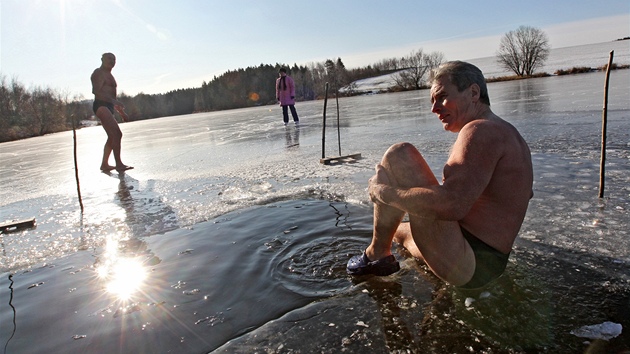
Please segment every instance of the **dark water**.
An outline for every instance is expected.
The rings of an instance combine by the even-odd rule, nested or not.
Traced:
[[[363,248],[371,235],[371,209],[342,202],[315,200],[297,200],[274,203],[233,212],[189,229],[177,230],[145,239],[109,240],[102,249],[85,251],[12,276],[11,283],[4,277],[1,302],[12,307],[3,306],[1,338],[10,352],[175,352],[180,353],[214,351],[219,353],[286,352],[394,352],[408,350],[412,352],[580,352],[587,347],[584,340],[569,333],[582,325],[613,321],[630,327],[630,297],[627,263],[616,259],[542,244],[527,238],[520,239],[504,276],[484,290],[463,293],[435,279],[427,269],[398,249],[403,269],[393,277],[352,279],[345,274],[344,264],[348,256]],[[123,300],[107,285],[128,277],[138,267],[145,271],[144,280],[127,279],[126,286],[139,285],[130,298]],[[591,346],[603,346],[606,353],[629,349],[627,333],[608,342],[593,342]],[[103,273],[100,269],[129,260],[123,274]],[[537,227],[528,222],[526,229]]]
[[[190,229],[173,231],[146,239],[108,240],[103,249],[86,251],[12,276],[12,308],[2,307],[2,337],[6,342],[9,334],[15,335],[8,343],[9,352],[196,352],[213,349],[235,337],[316,300],[347,292],[351,286],[343,264],[350,251],[359,247],[369,233],[369,213],[365,210],[356,209],[357,217],[346,203],[303,200],[266,205],[231,213]],[[120,280],[134,282],[136,277],[129,278],[137,267],[144,271],[145,277],[132,297],[124,301],[109,292],[111,283]],[[124,260],[130,262],[121,275],[111,269],[106,275],[99,270]],[[2,292],[2,304],[8,304],[6,288]],[[13,315],[16,321],[12,331],[9,324]],[[49,306],[41,306],[38,302],[45,298]],[[37,346],[31,341],[37,337]]]
[[[494,353],[545,352],[555,353],[622,352],[630,349],[630,287],[628,213],[630,206],[630,129],[630,82],[627,70],[615,73],[610,101],[605,198],[597,199],[603,75],[599,73],[490,84],[493,109],[517,127],[531,146],[535,172],[534,196],[505,275],[482,292],[463,293],[439,281],[401,249],[396,251],[404,269],[392,277],[352,279],[345,274],[346,259],[366,247],[371,233],[371,207],[364,188],[375,164],[389,144],[406,139],[419,147],[438,176],[455,135],[443,132],[428,109],[428,97],[425,91],[340,99],[342,153],[362,153],[362,160],[330,166],[321,166],[321,101],[298,104],[302,128],[283,128],[277,106],[136,122],[123,125],[123,158],[137,168],[121,176],[97,172],[104,135],[100,127],[78,130],[80,178],[85,212],[78,211],[70,134],[64,133],[0,145],[0,156],[5,165],[0,171],[0,219],[7,220],[35,216],[38,228],[0,235],[0,342],[8,353],[35,352],[231,352],[249,353],[428,352],[445,353],[478,352]],[[622,334],[609,340],[589,340],[570,333],[582,327],[610,321],[622,325]],[[326,147],[328,156],[338,154],[334,129]]]

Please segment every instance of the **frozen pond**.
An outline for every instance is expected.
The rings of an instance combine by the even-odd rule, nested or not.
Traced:
[[[123,160],[136,168],[122,176],[102,174],[98,169],[106,133],[99,127],[77,130],[79,178],[85,211],[80,213],[74,172],[72,131],[0,145],[0,206],[0,221],[36,217],[38,228],[0,235],[0,341],[13,352],[153,351],[209,351],[234,352],[312,350],[328,352],[405,349],[440,352],[522,350],[546,348],[552,352],[585,351],[587,343],[569,332],[580,327],[610,321],[623,324],[625,334],[610,341],[611,349],[628,349],[630,321],[627,304],[630,299],[628,211],[630,207],[630,69],[611,73],[605,198],[597,199],[598,188],[604,73],[596,73],[489,84],[492,109],[519,129],[531,147],[535,171],[534,196],[504,280],[485,294],[462,294],[438,281],[412,259],[405,259],[401,274],[391,279],[353,283],[344,271],[347,255],[366,246],[371,231],[371,206],[366,191],[367,181],[385,149],[395,142],[408,141],[419,147],[438,176],[456,135],[445,132],[430,110],[428,90],[339,99],[341,155],[361,153],[362,158],[352,163],[322,166],[322,101],[297,103],[302,125],[283,127],[279,107],[274,106],[155,119],[123,124]],[[106,292],[106,281],[95,275],[102,265],[113,267],[124,256],[141,259],[151,279],[134,301],[121,304]],[[335,101],[329,101],[325,156],[338,156]],[[510,308],[512,322],[493,313]],[[42,324],[56,321],[60,324],[42,331]],[[498,328],[515,328],[512,338]]]
[[[134,236],[144,236],[192,225],[243,207],[315,193],[314,197],[338,195],[348,202],[369,205],[365,191],[366,183],[382,154],[393,142],[408,141],[418,146],[438,176],[455,135],[443,133],[441,125],[430,111],[428,91],[345,98],[340,100],[341,134],[341,155],[361,153],[363,158],[353,164],[328,167],[319,164],[322,152],[322,101],[299,104],[302,125],[299,129],[282,127],[279,109],[275,106],[147,120],[123,125],[123,158],[136,169],[127,173],[125,184],[146,201],[130,228],[127,213],[115,192],[120,186],[120,181],[97,171],[105,135],[101,127],[84,128],[77,132],[79,176],[85,211],[80,215],[73,164],[72,132],[1,144],[0,199],[2,205],[0,220],[20,219],[33,216],[38,219],[38,229],[21,234],[4,235],[0,268],[6,271],[30,265],[101,243],[103,235],[115,231]],[[553,196],[545,204],[561,199],[577,199],[582,193],[589,202],[596,202],[599,165],[604,74],[588,74],[490,84],[490,92],[494,111],[517,127],[529,143],[536,165],[536,189],[542,192],[569,183],[574,187]],[[627,69],[613,73],[609,99],[608,178],[607,197],[613,200],[628,198],[624,177],[629,147],[627,120],[629,82]],[[333,100],[329,101],[326,156],[339,156],[336,127],[336,108]]]

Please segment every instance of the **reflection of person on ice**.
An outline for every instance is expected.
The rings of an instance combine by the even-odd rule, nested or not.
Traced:
[[[296,125],[299,124],[299,120],[298,115],[295,108],[295,86],[294,82],[292,78],[286,74],[286,69],[282,67],[279,71],[279,77],[276,81],[276,97],[282,107],[284,124],[286,125],[289,120],[288,113],[288,109],[290,109],[294,121]]]

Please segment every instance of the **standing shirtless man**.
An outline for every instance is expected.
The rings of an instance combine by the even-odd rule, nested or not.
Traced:
[[[111,72],[117,61],[113,53],[104,53],[101,59],[102,63],[101,67],[95,69],[91,76],[92,87],[92,91],[95,96],[93,107],[93,111],[99,119],[108,136],[104,149],[102,163],[100,169],[105,172],[113,170],[122,171],[128,170],[134,168],[123,164],[121,158],[121,145],[122,133],[118,124],[114,116],[114,110],[117,111],[125,122],[130,121],[124,110],[124,105],[116,99],[117,91],[117,84]],[[113,151],[116,165],[114,166],[109,165],[109,156]]]
[[[443,180],[440,184],[418,150],[409,143],[398,143],[388,149],[369,182],[368,191],[374,206],[374,225],[372,241],[363,254],[350,259],[347,266],[348,273],[354,275],[372,274],[388,275],[397,271],[400,266],[390,251],[393,240],[402,245],[414,256],[424,261],[435,275],[453,285],[465,288],[479,288],[501,275],[504,270],[515,239],[523,222],[532,193],[533,175],[530,149],[517,130],[492,112],[485,80],[481,71],[472,64],[461,62],[448,62],[433,71],[430,79],[432,110],[442,122],[444,129],[459,134],[443,170]],[[400,223],[406,213],[409,217],[409,223]]]

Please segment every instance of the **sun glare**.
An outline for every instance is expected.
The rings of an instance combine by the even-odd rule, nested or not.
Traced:
[[[108,292],[124,300],[130,299],[132,295],[140,289],[146,277],[146,272],[142,264],[135,259],[118,259],[116,263],[111,266],[108,276],[106,288]]]
[[[98,277],[104,282],[107,292],[115,296],[121,300],[129,300],[136,292],[140,290],[147,275],[146,269],[141,261],[136,258],[121,257],[119,252],[117,240],[110,238],[105,246],[105,250],[102,260],[96,270]]]

